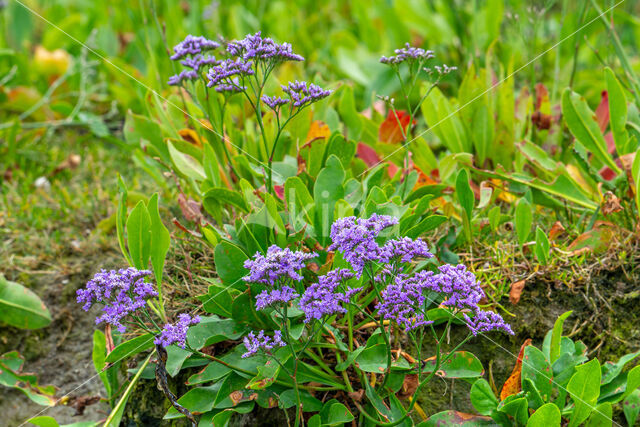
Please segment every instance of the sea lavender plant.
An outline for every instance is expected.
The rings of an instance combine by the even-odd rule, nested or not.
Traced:
[[[352,297],[361,291],[363,287],[340,289],[343,282],[354,277],[354,274],[347,269],[335,269],[318,278],[318,282],[313,284],[306,289],[298,304],[299,309],[305,313],[305,322],[307,323],[314,319],[317,320],[323,317],[348,312],[344,306],[350,303]]]
[[[257,335],[253,332],[251,332],[245,337],[243,342],[247,350],[242,356],[242,358],[251,357],[261,351],[268,353],[273,349],[279,347],[283,347],[286,345],[282,338],[282,332],[278,330],[275,331],[273,337],[266,336],[264,330],[261,330]]]
[[[424,66],[435,57],[434,51],[412,46],[407,42],[403,48],[395,49],[393,56],[381,56],[380,62],[392,68],[399,82],[402,95],[408,114],[407,129],[400,120],[401,112],[397,112],[394,100],[387,96],[382,97],[395,118],[402,135],[402,143],[405,153],[403,165],[403,180],[402,195],[406,195],[409,169],[410,143],[410,137],[415,115],[424,101],[445,75],[456,69],[456,67],[440,66],[435,66],[436,73],[431,69]],[[411,101],[414,90],[420,86],[419,81],[420,76],[435,76],[435,78],[416,104],[412,105]],[[407,73],[402,70],[406,69]]]
[[[189,36],[175,47],[171,60],[180,60],[182,65],[187,68],[169,78],[169,85],[179,85],[189,92],[183,84],[188,81],[195,82],[203,77],[202,70],[209,67],[204,77],[206,102],[196,102],[207,116],[213,129],[224,141],[224,117],[228,99],[237,94],[242,94],[254,110],[265,152],[268,156],[264,165],[266,178],[265,183],[266,189],[273,194],[274,190],[272,165],[277,146],[283,131],[291,120],[304,109],[330,95],[332,91],[326,90],[315,84],[302,81],[294,81],[280,87],[287,97],[264,94],[264,89],[270,76],[277,66],[288,61],[299,62],[305,59],[294,52],[291,43],[278,43],[258,32],[240,39],[228,42],[225,48],[217,51],[217,57],[204,52],[220,48],[220,43],[201,37]],[[262,103],[266,105],[274,114],[276,124],[275,135],[269,135],[263,123]],[[211,111],[209,89],[225,95],[218,116]],[[227,145],[222,141],[222,146],[227,163],[234,175],[238,176]],[[194,91],[190,98],[198,101]],[[288,103],[289,109],[283,109]]]

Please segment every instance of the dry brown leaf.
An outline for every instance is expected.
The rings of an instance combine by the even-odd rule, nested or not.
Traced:
[[[556,221],[549,232],[549,238],[552,242],[553,241],[555,240],[565,232],[565,228],[560,221]]]
[[[521,295],[527,281],[523,279],[512,284],[511,287],[509,295],[509,299],[512,304],[516,304],[520,301]]]
[[[525,346],[531,345],[532,339],[527,339],[523,344],[520,350],[516,363],[512,372],[508,379],[505,382],[502,388],[500,395],[500,399],[501,401],[505,399],[509,396],[517,393],[521,391],[521,377],[522,363],[524,352]]]

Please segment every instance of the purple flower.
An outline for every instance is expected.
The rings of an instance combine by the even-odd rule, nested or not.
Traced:
[[[398,219],[390,216],[373,214],[370,218],[366,219],[352,216],[338,219],[332,225],[330,236],[332,240],[332,244],[328,248],[329,252],[337,250],[343,253],[344,258],[351,264],[358,277],[360,277],[367,262],[379,262],[381,259],[380,247],[376,241],[376,239],[382,230],[398,223]]]
[[[226,59],[210,69],[207,76],[209,80],[207,84],[208,87],[216,87],[220,85],[231,86],[236,86],[241,87],[237,79],[242,79],[247,76],[254,74],[253,65],[251,61],[248,62],[241,59],[234,60],[232,59]]]
[[[426,258],[432,258],[435,256],[430,252],[429,252],[427,244],[423,241],[419,239],[414,240],[408,237],[404,237],[399,239],[393,239],[386,242],[381,249],[381,257],[383,257],[383,262],[389,262],[394,259],[399,258],[400,262],[409,263],[414,259],[419,257]]]
[[[218,65],[221,61],[218,60],[213,56],[199,54],[193,57],[188,57],[184,59],[180,62],[183,66],[190,68],[196,72],[200,70],[200,68],[206,65]]]
[[[244,267],[251,271],[249,275],[244,277],[243,281],[273,285],[281,279],[285,280],[288,279],[299,281],[303,278],[297,271],[304,268],[306,261],[317,256],[315,253],[294,252],[287,248],[282,249],[275,245],[268,248],[266,256],[261,255],[258,251],[254,256],[253,259],[244,261]]]
[[[353,273],[346,269],[337,269],[329,272],[325,275],[319,277],[318,282],[313,284],[305,291],[300,300],[298,307],[306,314],[305,323],[313,319],[319,319],[326,315],[332,315],[338,313],[346,313],[346,309],[341,305],[350,303],[351,297],[362,290],[362,288],[349,288],[342,292],[339,289],[342,281],[350,279],[354,277]]]
[[[273,110],[276,110],[281,106],[290,102],[288,99],[284,99],[280,97],[274,96],[271,97],[266,95],[262,95],[261,99],[265,104]]]
[[[285,61],[303,61],[305,58],[292,52],[292,46],[288,43],[279,44],[275,42],[270,38],[261,38],[261,31],[252,35],[248,34],[244,39],[236,41],[230,42],[227,47],[227,52],[232,56],[239,57],[245,60],[253,59],[258,60]]]
[[[263,330],[261,330],[256,337],[255,332],[251,332],[246,336],[245,336],[243,341],[247,351],[240,357],[245,358],[255,355],[259,350],[268,351],[276,347],[282,347],[286,345],[282,339],[281,331],[275,330],[273,338],[265,335]]]
[[[296,82],[290,82],[285,86],[281,86],[283,91],[290,97],[293,106],[300,108],[304,107],[331,95],[331,91],[322,89],[322,88],[314,84],[310,84],[306,82],[294,81]]]
[[[216,91],[222,93],[227,92],[231,94],[242,92],[246,90],[246,86],[242,85],[237,77],[228,79],[229,83],[222,83],[218,84],[215,88]]]
[[[383,56],[380,58],[380,62],[386,64],[392,65],[396,65],[406,61],[406,62],[410,63],[418,61],[422,62],[434,57],[433,51],[427,50],[420,48],[413,47],[408,43],[406,43],[404,48],[396,49],[394,50],[395,56],[391,56],[389,57]]]
[[[196,80],[199,76],[197,72],[193,70],[183,70],[178,74],[171,76],[168,81],[168,85],[175,86],[179,85],[185,80]]]
[[[429,281],[433,280],[433,272],[425,272],[430,274],[426,274],[410,277],[404,274],[400,274],[395,278],[394,283],[390,284],[381,292],[382,300],[378,303],[376,307],[381,318],[392,321],[403,327],[408,331],[434,323],[425,317],[426,307],[428,302],[424,294],[424,290],[429,288]]]
[[[95,275],[87,284],[85,288],[77,290],[77,303],[84,303],[83,308],[87,312],[94,303],[100,303],[104,305],[103,314],[96,318],[96,323],[106,322],[116,327],[121,333],[127,329],[121,322],[126,316],[132,314],[145,305],[147,299],[158,295],[152,284],[145,281],[145,277],[150,276],[152,271],[140,270],[130,267],[125,269],[107,271],[103,270]]]
[[[487,332],[494,330],[501,330],[511,335],[515,335],[509,324],[505,323],[504,319],[499,314],[494,312],[477,309],[472,319],[466,313],[463,315],[466,321],[467,326],[475,337],[478,333]]]
[[[196,316],[192,318],[189,314],[183,313],[179,315],[179,320],[174,324],[167,323],[162,330],[160,335],[156,336],[153,342],[157,345],[160,345],[165,348],[175,343],[180,347],[184,349],[186,345],[186,337],[189,326],[194,325],[200,322],[200,318]]]
[[[256,310],[262,310],[269,306],[280,304],[286,304],[291,301],[298,297],[300,295],[294,289],[288,286],[284,286],[280,289],[275,289],[268,291],[266,290],[261,292],[256,298]]]
[[[467,271],[466,266],[461,264],[456,266],[448,264],[439,267],[440,274],[435,275],[435,281],[431,282],[430,290],[442,293],[446,296],[446,301],[442,302],[443,305],[455,308],[462,310],[466,309],[477,310],[479,302],[485,296],[484,292],[476,280],[475,275],[471,272]]]
[[[172,60],[176,60],[181,59],[188,55],[196,55],[208,50],[215,49],[220,46],[217,42],[204,38],[206,37],[188,35],[185,39],[174,47],[174,54],[169,58]]]

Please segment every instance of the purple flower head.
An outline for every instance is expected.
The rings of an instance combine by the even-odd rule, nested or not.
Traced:
[[[253,65],[251,61],[247,62],[241,59],[234,60],[230,59],[226,59],[210,69],[207,76],[209,80],[207,84],[208,87],[216,87],[220,85],[233,86],[241,87],[237,79],[242,79],[247,76],[254,74]]]
[[[227,47],[227,52],[232,56],[241,58],[246,60],[294,61],[302,61],[305,59],[301,56],[293,53],[291,44],[287,43],[279,44],[275,42],[270,38],[261,38],[261,31],[252,35],[248,34],[244,39],[230,42]]]
[[[199,75],[195,70],[183,70],[178,74],[171,76],[168,81],[168,85],[175,86],[179,85],[185,80],[196,80]]]
[[[244,277],[243,280],[250,282],[274,285],[281,279],[289,279],[299,281],[303,278],[297,271],[304,268],[306,261],[317,256],[315,253],[306,253],[298,251],[294,252],[287,248],[282,249],[275,245],[273,245],[267,249],[267,254],[264,256],[257,252],[251,260],[245,260],[244,267],[251,271],[249,275]]]
[[[266,95],[262,95],[261,99],[267,106],[273,110],[277,110],[280,106],[284,105],[290,102],[288,99],[284,99],[280,97],[274,96],[271,97]]]
[[[275,347],[282,347],[286,345],[282,338],[281,330],[276,330],[273,337],[265,336],[264,330],[261,330],[256,337],[255,332],[251,332],[246,336],[245,336],[243,341],[247,351],[240,357],[245,358],[250,357],[256,354],[260,349],[267,352]]]
[[[183,313],[179,315],[179,320],[174,324],[167,323],[162,330],[160,335],[156,336],[153,342],[157,345],[160,345],[165,348],[175,343],[180,347],[184,349],[186,345],[186,337],[189,326],[197,324],[201,321],[198,316],[192,317],[189,314]]]
[[[256,297],[256,310],[262,310],[269,306],[272,306],[278,304],[286,304],[298,297],[299,295],[294,289],[288,286],[284,286],[280,289],[275,289],[268,291],[267,290],[263,291],[258,295]]]
[[[435,256],[430,252],[429,252],[427,244],[420,239],[414,240],[408,237],[404,237],[399,239],[393,239],[386,242],[381,249],[381,256],[385,262],[389,262],[394,259],[398,258],[401,262],[408,263],[414,259],[419,257],[424,258],[432,258]]]
[[[466,313],[463,315],[466,321],[467,326],[475,337],[478,333],[488,332],[494,330],[501,330],[507,334],[514,335],[514,333],[509,324],[508,325],[499,314],[494,312],[477,309],[472,319]]]
[[[427,50],[420,48],[413,47],[408,43],[406,43],[404,48],[396,49],[394,50],[395,56],[388,57],[384,56],[380,57],[380,62],[389,65],[396,65],[405,62],[412,63],[418,61],[422,62],[434,57],[433,51]]]
[[[172,60],[176,60],[181,59],[189,55],[196,55],[209,50],[215,49],[220,46],[217,42],[204,38],[206,37],[188,35],[185,39],[174,47],[174,54],[169,58]]]
[[[344,258],[351,264],[358,277],[360,277],[367,262],[379,262],[381,259],[380,247],[376,241],[376,239],[382,230],[398,223],[398,219],[390,216],[373,214],[369,219],[357,218],[353,216],[338,219],[333,223],[330,235],[332,243],[328,248],[329,252],[337,250],[343,253]]]
[[[106,322],[116,327],[121,333],[127,329],[121,322],[125,317],[133,313],[145,305],[147,299],[158,295],[152,284],[143,280],[148,276],[152,275],[151,271],[145,270],[140,270],[130,267],[125,269],[107,271],[103,270],[95,275],[87,284],[85,288],[77,290],[77,303],[84,303],[83,310],[88,311],[94,303],[100,303],[104,305],[103,314],[96,318],[96,323]]]
[[[221,61],[218,60],[213,56],[199,54],[193,57],[188,57],[182,60],[181,63],[184,66],[190,68],[196,72],[200,70],[200,68],[206,65],[218,65]]]
[[[247,89],[246,86],[242,85],[237,77],[228,79],[229,83],[221,83],[216,86],[215,89],[218,92],[223,93],[227,92],[229,94],[233,94],[245,91]]]
[[[326,315],[331,315],[339,313],[346,313],[346,309],[341,305],[349,303],[352,296],[362,290],[362,288],[348,288],[344,291],[339,290],[342,281],[353,278],[354,274],[347,269],[337,269],[329,272],[325,275],[319,277],[318,282],[313,284],[305,291],[300,300],[298,307],[306,314],[305,323],[313,319],[320,319]]]
[[[471,272],[467,271],[466,266],[460,264],[456,266],[448,264],[439,267],[440,274],[435,275],[435,280],[430,288],[432,290],[444,294],[446,298],[442,305],[462,310],[466,309],[477,310],[479,302],[485,296],[484,292],[476,280],[475,275]]]
[[[306,82],[297,81],[293,82],[289,82],[286,86],[281,86],[283,91],[289,96],[294,107],[301,108],[311,104],[329,96],[332,92],[329,90],[325,90],[314,84],[310,84]]]
[[[434,276],[432,272],[424,272],[425,274],[416,275],[410,277],[404,274],[400,274],[395,278],[394,283],[390,284],[381,292],[382,300],[378,303],[376,307],[380,316],[384,319],[392,321],[403,327],[408,331],[434,323],[425,317],[427,301],[424,291],[429,288],[430,282],[434,280]]]

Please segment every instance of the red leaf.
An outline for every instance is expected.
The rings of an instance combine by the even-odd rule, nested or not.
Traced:
[[[405,136],[410,119],[409,114],[402,110],[398,111],[389,111],[387,117],[380,126],[379,131],[379,141],[386,143],[398,143],[404,141],[403,133]],[[415,125],[415,120],[413,122]]]
[[[363,160],[368,167],[372,167],[378,165],[381,161],[381,159],[373,148],[361,142],[359,142],[357,146],[357,156]],[[387,162],[388,166],[388,172],[390,177],[393,177],[398,170],[398,167],[394,164],[390,162]]]
[[[275,185],[274,188],[274,190],[276,194],[278,197],[279,198],[284,201],[284,186],[282,185]]]

